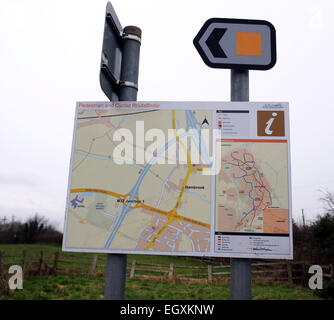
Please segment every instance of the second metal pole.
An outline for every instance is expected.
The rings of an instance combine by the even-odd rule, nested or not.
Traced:
[[[251,300],[251,266],[250,259],[238,258],[231,258],[231,300]],[[231,69],[231,101],[249,101],[249,70],[235,70]]]
[[[121,74],[119,94],[119,101],[137,101],[139,61],[141,38],[141,31],[138,27],[132,26],[128,26],[123,29],[123,36],[122,59]],[[127,254],[107,254],[107,258],[105,282],[104,299],[107,300],[123,300],[125,296],[126,268],[127,260]]]

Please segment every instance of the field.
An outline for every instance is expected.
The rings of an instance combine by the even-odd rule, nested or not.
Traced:
[[[23,290],[17,290],[10,293],[9,296],[4,295],[0,295],[0,299],[4,299],[43,300],[47,299],[62,300],[72,300],[103,299],[104,281],[104,276],[80,276],[60,275],[58,276],[52,276],[30,277],[24,281],[24,286]],[[126,288],[126,299],[141,300],[158,300],[162,299],[175,300],[191,299],[198,300],[204,300],[208,299],[217,300],[225,300],[229,299],[230,294],[228,285],[206,284],[197,283],[189,284],[171,283],[166,281],[153,282],[149,280],[127,279]],[[255,284],[252,288],[252,295],[254,300],[301,300],[320,299],[309,290],[294,286],[289,286],[268,284],[264,285],[260,284]]]
[[[100,254],[102,263],[91,276],[84,265],[82,255],[78,254],[74,254],[78,258],[75,264],[62,260],[64,270],[68,270],[68,274],[65,272],[61,274],[53,275],[29,276],[24,279],[23,289],[14,291],[0,290],[0,300],[10,299],[35,300],[53,299],[58,300],[72,300],[103,299],[104,283],[104,266],[102,258],[106,255]],[[225,276],[221,276],[212,283],[179,281],[177,277],[172,281],[168,281],[162,277],[153,279],[127,278],[126,285],[126,299],[141,300],[158,300],[162,299],[175,300],[189,299],[200,300],[212,299],[213,300],[227,300],[230,296],[229,278]],[[273,282],[267,283],[254,283],[252,286],[252,299],[257,300],[311,300],[320,299],[311,290],[295,285],[286,285]],[[128,255],[128,261],[135,260],[140,263],[171,264],[187,266],[206,267],[207,263],[199,261],[187,260],[181,259],[177,257],[163,256]],[[1,250],[11,253],[10,259],[20,259],[22,255],[21,252],[25,248],[31,252],[35,252],[37,257],[41,250],[45,250],[51,257],[53,253],[59,252],[60,248],[56,246],[28,245],[0,245]],[[73,268],[81,269],[82,273],[73,274]],[[182,276],[182,268],[178,271]]]

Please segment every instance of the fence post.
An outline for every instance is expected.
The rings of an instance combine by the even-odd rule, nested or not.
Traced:
[[[0,249],[0,277],[2,276],[3,270],[3,261],[4,251],[1,251]]]
[[[40,261],[39,268],[38,273],[39,271],[39,275],[43,274],[42,273],[42,269],[44,256],[44,252],[45,251],[41,250]]]
[[[208,265],[208,283],[211,284],[212,282],[212,265]]]
[[[302,283],[303,281],[303,286],[306,286],[307,282],[307,273],[308,275],[307,270],[307,266],[305,262],[302,263],[303,273],[303,278]]]
[[[170,264],[170,267],[168,275],[168,279],[170,282],[173,278],[173,271],[174,265],[172,264]]]
[[[288,280],[289,285],[290,284],[293,284],[293,275],[292,268],[292,264],[290,260],[288,260],[287,263]]]
[[[135,272],[136,260],[132,260],[132,262],[130,274],[130,278],[134,278],[135,276]]]
[[[94,275],[96,268],[98,256],[96,254],[93,258],[93,260],[91,268],[91,275]]]
[[[59,257],[59,253],[58,250],[55,254],[54,262],[53,267],[53,273],[55,274],[57,273],[57,269]]]
[[[25,249],[23,249],[22,254],[22,266],[23,274],[24,274],[26,266],[26,260],[27,250]]]
[[[330,264],[330,275],[331,277],[330,276],[331,281],[334,281],[334,264]]]

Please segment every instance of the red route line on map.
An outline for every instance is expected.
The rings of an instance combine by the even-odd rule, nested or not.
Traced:
[[[255,173],[254,173],[250,176],[253,176],[255,181],[260,184],[259,192],[260,191],[262,195],[262,198],[258,206],[253,206],[252,210],[251,212],[253,217],[252,218],[250,225],[251,226],[256,215],[256,212],[257,210],[261,205],[264,199],[264,191],[263,193],[261,189],[264,188],[269,193],[270,197],[270,202],[272,203],[271,197],[271,193],[267,190],[261,178],[262,177],[259,177],[261,182],[259,182],[255,175]],[[243,165],[247,165],[246,161],[247,162],[252,162],[254,168],[259,172],[259,170],[255,164],[255,161],[253,155],[247,152],[245,153],[247,154],[243,153],[244,161],[243,161],[240,159],[235,157],[231,154],[232,159],[236,160],[238,164],[237,166],[240,167],[239,162],[239,160],[242,164]],[[250,161],[246,160],[245,157],[246,154],[250,156],[252,160]]]
[[[260,184],[259,191],[260,191],[262,195],[262,199],[258,206],[254,206],[253,211],[253,216],[250,225],[252,225],[256,215],[256,210],[260,207],[263,202],[264,198],[264,191],[263,193],[261,189],[263,188],[268,192],[270,199],[270,204],[271,206],[272,202],[271,194],[267,188],[265,187],[260,175],[259,174],[260,183],[258,180],[254,172],[252,175],[254,178],[256,182]],[[249,155],[250,156],[252,160],[250,161],[253,163],[253,167],[259,172],[259,170],[256,165],[253,155],[250,153],[247,152],[243,154],[243,156],[246,163],[245,155]],[[269,205],[268,205],[262,210],[264,211]]]

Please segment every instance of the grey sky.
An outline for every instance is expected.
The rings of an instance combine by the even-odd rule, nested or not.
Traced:
[[[229,101],[230,71],[207,68],[191,42],[205,21],[213,17],[260,19],[268,20],[275,26],[277,34],[277,64],[271,71],[250,71],[250,101],[288,101],[290,105],[293,213],[294,219],[300,219],[301,208],[305,208],[306,218],[311,220],[321,209],[319,189],[334,190],[333,160],[334,155],[333,144],[334,131],[333,118],[333,51],[334,22],[330,15],[334,10],[334,1],[285,1],[235,0],[231,1],[173,0],[166,1],[142,0],[113,0],[112,4],[123,26],[137,24],[143,31],[141,52],[138,100],[151,101],[158,100]],[[0,132],[1,159],[0,180],[0,218],[4,215],[22,219],[37,212],[58,223],[60,229],[63,224],[75,105],[75,101],[107,101],[99,86],[99,68],[104,22],[106,0],[82,1],[29,1],[1,0],[0,5],[0,117],[1,121]]]

